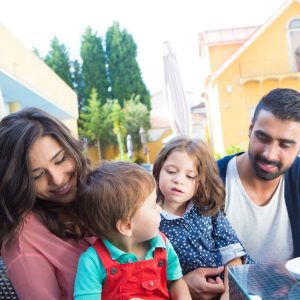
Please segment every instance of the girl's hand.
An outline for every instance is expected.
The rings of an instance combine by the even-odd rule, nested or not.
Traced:
[[[184,279],[188,285],[191,294],[193,299],[204,300],[214,299],[221,296],[225,292],[225,288],[223,282],[219,277],[214,278],[224,271],[224,267],[220,267],[218,268],[199,268],[184,275]]]

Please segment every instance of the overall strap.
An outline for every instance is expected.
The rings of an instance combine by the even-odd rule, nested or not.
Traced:
[[[155,258],[159,258],[166,259],[166,248],[156,248],[154,251],[153,257]],[[166,237],[164,233],[160,232],[159,233],[163,240],[166,246]]]
[[[104,243],[101,239],[97,239],[93,244],[93,246],[97,253],[105,269],[107,269],[116,264],[116,262],[112,259],[108,249],[106,247]]]
[[[164,233],[160,232],[159,233],[159,234],[162,238],[165,244],[166,244],[166,235]]]

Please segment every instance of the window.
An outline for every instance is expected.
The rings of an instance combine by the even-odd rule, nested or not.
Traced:
[[[300,70],[300,18],[298,18],[291,21],[288,28],[289,32],[290,43],[291,55],[291,59],[293,67],[293,71],[299,72]]]

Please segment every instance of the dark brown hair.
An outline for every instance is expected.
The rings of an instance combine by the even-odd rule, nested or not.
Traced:
[[[54,234],[61,238],[67,238],[74,237],[73,232],[76,225],[73,217],[75,211],[72,204],[66,206],[54,202],[42,200],[36,197],[34,185],[34,179],[31,170],[28,155],[31,146],[39,137],[50,136],[58,142],[64,149],[69,156],[74,160],[78,176],[78,180],[87,173],[88,165],[86,160],[81,151],[81,144],[75,139],[71,135],[67,127],[54,117],[39,109],[35,108],[26,108],[3,118],[0,123],[0,244],[9,245],[18,232],[24,218],[29,212],[35,212],[44,225]],[[65,214],[67,218],[61,218]]]
[[[105,162],[98,168],[90,172],[83,183],[79,188],[79,192],[75,201],[78,215],[88,234],[101,238],[107,238],[110,233],[116,230],[116,224],[118,220],[131,220],[137,211],[146,199],[156,187],[155,181],[152,175],[144,168],[134,163],[121,161],[115,161],[113,162]]]
[[[257,105],[252,119],[252,123],[254,124],[257,118],[260,111],[265,110],[270,112],[277,118],[281,120],[285,120],[297,122],[300,122],[300,93],[295,90],[287,88],[277,88],[272,90],[261,99]]]
[[[204,141],[200,140],[190,139],[191,138],[181,136],[173,139],[164,146],[158,155],[154,164],[153,170],[153,174],[158,186],[158,201],[164,202],[164,198],[159,188],[159,180],[160,172],[165,162],[171,153],[175,151],[181,151],[188,154],[194,162],[197,170],[197,186],[193,200],[194,203],[198,208],[201,214],[213,216],[219,212],[219,211],[224,209],[225,191],[222,181],[218,174],[218,170],[217,165],[210,148]]]

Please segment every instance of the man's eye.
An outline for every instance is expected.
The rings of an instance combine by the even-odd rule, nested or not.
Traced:
[[[280,147],[286,149],[284,148],[288,148],[292,146],[292,144],[288,143],[282,143],[281,142]]]

